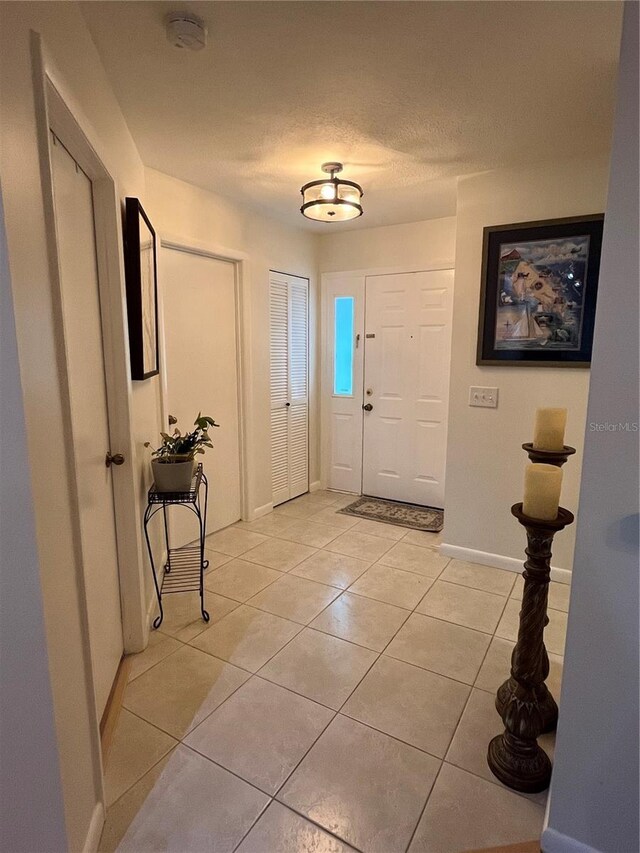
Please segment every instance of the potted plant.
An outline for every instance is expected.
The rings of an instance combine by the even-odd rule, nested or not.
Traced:
[[[161,433],[162,443],[160,447],[152,451],[152,468],[157,492],[182,492],[189,491],[194,471],[196,455],[205,453],[205,448],[213,448],[208,432],[209,428],[220,426],[210,417],[199,414],[194,423],[195,429],[183,435],[177,426],[172,434]],[[176,423],[175,418],[170,418],[170,423]],[[150,442],[145,442],[145,447],[150,447]]]

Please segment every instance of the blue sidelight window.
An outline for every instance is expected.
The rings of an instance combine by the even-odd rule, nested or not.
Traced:
[[[351,396],[353,392],[353,366],[354,344],[354,297],[336,297],[334,306],[335,318],[334,341],[334,395],[343,396]]]

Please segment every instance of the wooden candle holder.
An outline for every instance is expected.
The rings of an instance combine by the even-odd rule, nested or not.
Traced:
[[[546,754],[537,743],[537,738],[545,731],[554,727],[557,719],[557,707],[544,682],[549,674],[549,661],[543,638],[544,628],[548,622],[547,608],[550,574],[551,546],[555,533],[572,523],[575,516],[569,511],[560,507],[556,520],[541,520],[524,515],[522,502],[511,507],[511,512],[526,529],[528,543],[523,575],[525,579],[517,642],[512,654],[510,678],[498,689],[495,705],[505,725],[505,732],[490,741],[487,758],[490,769],[499,780],[512,789],[528,793],[543,791],[548,787],[551,775],[551,762]]]
[[[531,462],[549,464],[562,467],[571,455],[576,454],[576,449],[570,446],[564,446],[562,451],[538,449],[534,448],[533,443],[529,442],[521,446],[526,451]],[[543,715],[543,725],[542,734],[555,730],[557,724],[558,708],[554,698],[544,683],[538,688],[538,699]],[[499,689],[496,698],[496,707],[501,717],[510,694],[509,687],[509,678]],[[545,627],[549,619],[545,618]],[[544,667],[544,662],[540,664]]]
[[[533,443],[529,442],[522,445],[522,448],[526,451],[531,462],[536,463],[542,463],[554,465],[558,467],[562,467],[570,456],[576,454],[576,449],[565,445],[562,450],[547,450],[534,448]]]

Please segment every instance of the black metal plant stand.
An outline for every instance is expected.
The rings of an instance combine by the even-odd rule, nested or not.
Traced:
[[[208,622],[210,617],[204,606],[204,572],[209,564],[204,555],[208,490],[208,483],[201,464],[197,465],[189,491],[181,492],[158,492],[153,485],[148,492],[148,503],[144,518],[144,530],[160,613],[153,621],[153,626],[156,630],[163,621],[162,595],[198,591],[203,621]],[[167,519],[167,506],[180,505],[193,512],[198,519],[199,527],[199,544],[174,549],[170,548]],[[148,525],[153,516],[162,509],[167,557],[160,584],[158,581],[148,529]]]

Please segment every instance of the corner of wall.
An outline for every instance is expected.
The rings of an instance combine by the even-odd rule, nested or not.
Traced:
[[[454,304],[447,469],[445,537],[449,545],[520,561],[524,545],[518,526],[509,514],[509,507],[520,498],[526,460],[520,444],[530,440],[537,406],[566,406],[569,410],[567,439],[579,452],[564,468],[563,504],[574,511],[577,507],[590,371],[573,368],[523,368],[511,366],[476,366],[476,347],[480,294],[483,229],[488,226],[602,212],[606,203],[608,155],[535,164],[487,172],[461,178],[458,185]],[[467,401],[470,385],[499,387],[499,404],[497,409],[470,408]],[[572,569],[575,528],[568,528],[554,542],[554,562],[564,570]]]

